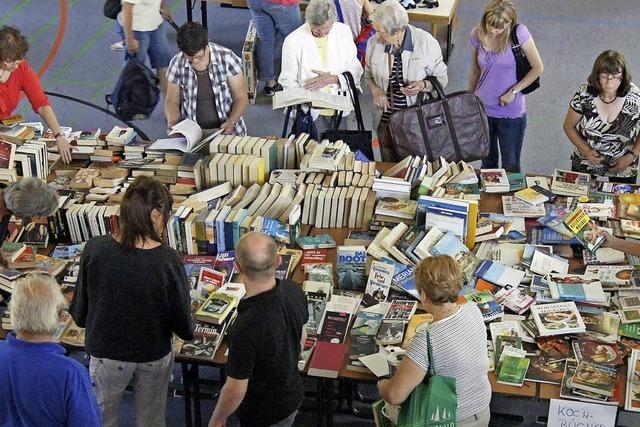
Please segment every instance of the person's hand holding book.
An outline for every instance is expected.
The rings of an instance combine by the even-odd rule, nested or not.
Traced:
[[[328,72],[321,71],[317,70],[311,70],[319,76],[312,78],[305,81],[304,86],[307,90],[315,91],[320,90],[327,86],[331,84],[337,84],[339,81],[338,77]]]

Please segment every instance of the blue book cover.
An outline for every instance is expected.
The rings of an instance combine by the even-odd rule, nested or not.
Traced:
[[[233,246],[235,249],[235,243],[236,245],[240,237],[240,226],[246,217],[248,213],[247,209],[241,209],[238,213],[234,220],[232,224],[233,226]]]
[[[456,259],[456,255],[460,253],[466,253],[470,251],[462,242],[459,237],[450,231],[445,234],[433,247],[430,252],[434,255],[449,255]]]
[[[366,281],[366,265],[367,255],[365,246],[338,246],[337,251],[338,279],[338,286],[340,289],[361,291],[365,289]]]
[[[558,232],[546,227],[544,227],[542,231],[542,244],[580,244],[580,242],[577,238],[573,237],[564,236],[564,235]]]
[[[268,235],[273,237],[276,241],[288,244],[290,240],[289,230],[287,225],[282,223],[277,220],[270,218],[263,218],[261,229],[262,232]]]
[[[392,280],[392,284],[399,287],[414,297],[419,299],[419,293],[416,288],[415,281],[415,267],[409,265],[406,269],[395,274]]]
[[[365,162],[370,162],[370,158],[369,160],[364,153],[360,150],[357,150],[354,155],[354,159],[357,160]]]
[[[217,248],[219,252],[224,252],[226,249],[226,244],[225,233],[224,222],[226,218],[229,214],[231,209],[230,207],[225,207],[215,219],[216,237]]]

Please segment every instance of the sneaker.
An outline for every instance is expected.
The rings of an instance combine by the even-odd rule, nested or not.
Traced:
[[[264,94],[269,97],[274,96],[275,93],[283,90],[283,88],[281,84],[277,83],[275,85],[271,87],[265,86],[264,89]]]
[[[124,43],[123,41],[119,41],[110,45],[110,50],[115,51],[124,51]]]

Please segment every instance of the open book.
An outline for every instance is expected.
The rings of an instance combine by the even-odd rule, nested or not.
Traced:
[[[185,119],[172,127],[167,135],[183,135],[182,137],[178,137],[159,139],[149,146],[148,149],[153,150],[176,150],[184,152],[195,152],[205,145],[222,132],[222,129],[217,130],[211,135],[203,140],[202,137],[202,130],[197,123],[189,119]]]
[[[305,103],[310,103],[312,107],[319,108],[330,108],[348,113],[353,110],[353,106],[350,97],[346,96],[323,92],[324,91],[311,91],[301,87],[286,88],[282,91],[276,92],[273,98],[273,109],[277,109]]]

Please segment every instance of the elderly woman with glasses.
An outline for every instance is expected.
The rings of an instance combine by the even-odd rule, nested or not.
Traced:
[[[565,133],[575,148],[572,158],[572,170],[589,173],[595,176],[608,176],[610,181],[635,183],[638,175],[638,155],[640,151],[640,128],[638,124],[640,117],[640,89],[631,81],[631,77],[625,57],[617,51],[608,50],[601,53],[596,59],[586,84],[581,85],[571,100],[563,125]]]
[[[342,73],[349,71],[358,85],[362,75],[362,67],[357,58],[357,51],[350,28],[346,25],[337,21],[337,13],[333,0],[311,0],[306,8],[305,15],[306,23],[287,36],[283,44],[281,73],[279,79],[280,84],[285,88],[303,87],[312,91],[321,91],[329,93],[335,93],[348,90],[348,83]],[[319,136],[324,131],[334,127],[336,114],[335,110],[329,109],[312,109],[312,114]]]
[[[27,40],[17,28],[3,25],[0,29],[0,120],[11,116],[18,105],[22,91],[26,96],[34,111],[43,119],[54,135],[61,158],[66,163],[71,162],[71,146],[69,142],[60,130],[60,125],[36,74],[25,59],[29,46]]]
[[[382,150],[383,160],[395,160],[387,128],[387,124],[391,113],[415,105],[419,93],[433,90],[431,83],[425,80],[427,76],[435,76],[443,87],[448,83],[447,67],[444,63],[440,46],[433,36],[423,30],[410,25],[407,12],[397,1],[388,1],[376,7],[371,18],[377,34],[369,40],[366,52],[365,78],[373,95],[374,106],[373,115],[373,127],[378,130]]]

